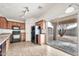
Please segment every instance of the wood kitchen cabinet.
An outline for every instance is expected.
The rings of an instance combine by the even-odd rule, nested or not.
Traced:
[[[0,46],[0,56],[5,56],[6,54],[6,42],[5,42],[1,45]]]
[[[19,26],[21,30],[22,29],[25,29],[25,23],[18,22],[8,21],[7,20],[5,17],[0,16],[0,28],[5,29],[12,29],[12,26]]]
[[[21,23],[17,22],[8,21],[8,29],[12,29],[12,26],[19,26],[21,30],[22,29],[25,29],[25,23]]]
[[[41,44],[45,44],[46,34],[45,35],[46,25],[46,21],[45,20],[41,20],[37,22],[36,21],[36,25],[37,25],[41,27],[41,32],[38,36],[38,44],[43,45]]]
[[[40,29],[45,29],[45,20],[41,20],[37,22],[36,21],[36,25],[40,26],[42,28]]]
[[[7,28],[7,19],[5,17],[1,17],[0,15],[0,28],[5,29]]]
[[[45,44],[45,34],[40,34],[38,37],[38,44],[43,45],[41,44]]]
[[[26,34],[25,33],[21,33],[21,41],[25,41],[26,37]]]
[[[2,45],[0,45],[0,57],[2,54]]]
[[[20,23],[20,27],[21,29],[25,29],[25,24],[24,23]]]
[[[12,22],[9,22],[8,20],[8,26],[7,27],[8,29],[12,29]]]
[[[9,37],[7,41],[6,39],[6,53],[8,51],[10,44],[10,39]]]

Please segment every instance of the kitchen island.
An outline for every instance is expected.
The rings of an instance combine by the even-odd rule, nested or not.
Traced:
[[[0,34],[0,56],[6,56],[6,53],[8,49],[10,42],[10,35],[12,34],[8,33],[2,33],[4,34]]]

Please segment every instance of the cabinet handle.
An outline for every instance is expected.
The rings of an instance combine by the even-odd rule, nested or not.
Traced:
[[[1,47],[0,50],[1,52]]]

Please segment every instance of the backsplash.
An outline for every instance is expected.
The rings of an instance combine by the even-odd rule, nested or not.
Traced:
[[[12,29],[0,29],[0,34],[3,33],[12,33]],[[21,30],[21,32],[25,32],[25,30]]]
[[[3,33],[12,33],[12,30],[10,29],[0,29],[0,34]]]

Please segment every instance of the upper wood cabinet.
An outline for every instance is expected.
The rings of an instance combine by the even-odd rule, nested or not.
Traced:
[[[36,21],[36,25],[40,26],[42,28],[40,29],[45,29],[45,20],[41,20],[37,22]]]
[[[0,16],[0,28],[5,29],[7,28],[7,19],[4,17]]]
[[[12,26],[19,26],[21,30],[22,29],[25,29],[25,23],[18,22],[8,21],[7,20],[5,17],[0,16],[0,28],[5,29],[12,29]]]
[[[20,27],[21,29],[25,29],[25,23],[20,23]]]
[[[8,29],[12,29],[12,26],[19,26],[21,30],[22,29],[25,29],[25,23],[21,23],[17,22],[8,21]]]
[[[8,29],[12,29],[12,22],[9,22],[8,20],[8,26],[7,27]]]

